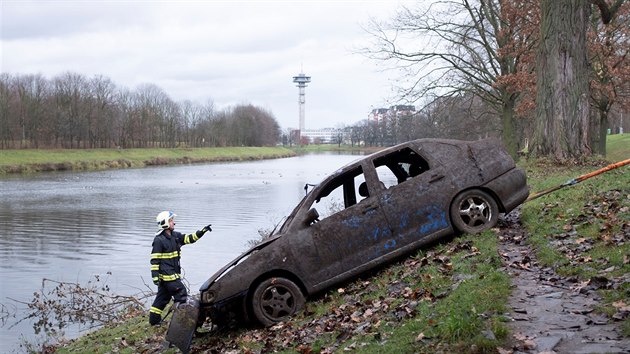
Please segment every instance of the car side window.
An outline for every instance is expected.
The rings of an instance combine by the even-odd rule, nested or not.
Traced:
[[[386,188],[403,183],[429,170],[429,165],[426,159],[410,148],[407,147],[374,160],[375,167],[379,180],[384,184]]]
[[[361,200],[365,198],[362,194],[364,188],[359,188],[365,184],[365,178],[361,167],[360,166],[338,176],[332,180],[321,190],[316,198],[314,203],[311,207],[316,208],[320,216],[319,219],[322,220],[356,204]]]

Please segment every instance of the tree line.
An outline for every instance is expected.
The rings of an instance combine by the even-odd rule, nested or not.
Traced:
[[[89,78],[77,73],[67,72],[49,80],[38,74],[0,74],[0,148],[83,148],[206,147],[229,146],[273,146],[280,140],[280,128],[272,112],[246,103],[217,111],[211,101],[203,104],[190,101],[176,102],[160,88],[152,84],[141,85],[134,91],[119,87],[107,77],[97,76]]]

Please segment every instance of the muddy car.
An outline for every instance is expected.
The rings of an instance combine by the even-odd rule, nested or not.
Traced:
[[[388,148],[342,167],[310,190],[277,231],[264,241],[241,255],[214,274],[200,288],[199,304],[192,305],[189,317],[196,317],[197,325],[209,317],[213,324],[221,325],[238,318],[254,320],[266,327],[286,319],[300,309],[308,296],[353,278],[373,268],[394,260],[442,237],[456,233],[479,233],[496,225],[500,213],[508,213],[524,201],[529,195],[525,172],[518,168],[498,140],[490,139],[471,142],[451,140],[421,139]]]

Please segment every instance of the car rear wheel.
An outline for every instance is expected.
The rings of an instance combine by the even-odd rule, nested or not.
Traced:
[[[460,231],[465,233],[474,234],[479,233],[495,226],[498,220],[498,216],[499,212],[497,203],[493,197],[486,192],[476,189],[472,189],[463,192],[456,196],[451,206],[450,211],[452,222],[455,228]]]
[[[280,277],[274,277],[265,280],[258,285],[255,290],[252,297],[252,309],[255,317],[263,326],[269,326],[282,321],[294,314],[303,307],[305,299],[299,287],[293,281]]]

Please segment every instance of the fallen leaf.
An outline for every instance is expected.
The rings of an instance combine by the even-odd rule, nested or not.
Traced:
[[[367,309],[363,315],[365,319],[366,318],[367,318],[373,315],[373,311],[371,309]]]
[[[297,348],[300,353],[301,354],[311,354],[313,350],[312,351],[312,347],[308,346],[309,345],[300,344]]]
[[[528,339],[529,338],[528,336],[524,334],[519,332],[520,333],[516,333],[512,336],[517,340],[520,341],[524,341]]]
[[[532,340],[525,340],[523,343],[523,348],[526,350],[532,350],[536,348],[537,344]]]
[[[611,305],[616,308],[620,311],[630,311],[630,305],[625,304],[622,300],[611,303],[613,304]]]

